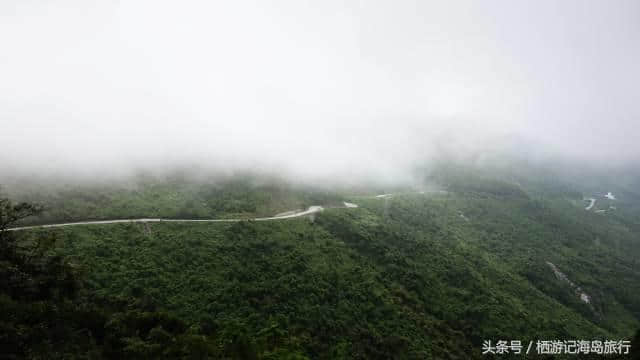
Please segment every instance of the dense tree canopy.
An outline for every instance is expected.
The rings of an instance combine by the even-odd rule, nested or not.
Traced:
[[[133,223],[0,232],[2,242],[0,338],[11,358],[196,358],[297,359],[480,358],[483,340],[632,339],[640,325],[640,247],[636,237],[639,218],[632,209],[636,201],[632,197],[606,216],[585,211],[582,201],[570,188],[533,187],[501,180],[466,179],[452,176],[446,192],[396,194],[390,197],[348,196],[359,208],[329,207],[313,219],[302,218],[271,222],[203,223]],[[6,229],[28,215],[37,222],[39,207],[1,200],[0,229]],[[212,189],[210,209],[232,206],[240,190]],[[341,197],[319,193],[296,196],[296,204],[331,204]],[[268,191],[262,188],[254,192],[249,203],[259,203]],[[165,186],[157,196],[159,205],[174,191]],[[577,288],[589,295],[589,304],[582,300]],[[632,349],[639,348],[637,334]],[[49,209],[49,216],[62,213]],[[136,198],[130,204],[144,204]],[[63,220],[84,220],[74,216]]]

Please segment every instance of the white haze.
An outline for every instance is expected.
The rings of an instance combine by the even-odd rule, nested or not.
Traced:
[[[409,174],[412,168],[443,154],[462,157],[500,148],[523,151],[524,144],[531,144],[538,153],[594,163],[632,164],[640,159],[640,111],[638,105],[640,74],[640,2],[636,1],[314,1],[71,1],[3,0],[0,4],[0,174],[62,173],[79,175],[124,173],[137,168],[159,169],[188,164],[223,170],[270,169],[303,178],[328,177],[398,179]]]

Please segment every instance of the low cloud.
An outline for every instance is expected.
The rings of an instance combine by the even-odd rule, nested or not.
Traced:
[[[325,2],[311,4],[297,1],[174,2],[164,1],[64,1],[53,3],[10,0],[0,4],[0,175],[53,173],[82,176],[122,175],[138,169],[167,169],[185,165],[228,171],[251,169],[285,173],[298,178],[310,179],[343,177],[351,179],[408,180],[413,169],[443,155],[469,159],[484,151],[531,152],[599,164],[632,164],[640,160],[639,117],[635,88],[640,81],[640,46],[640,4],[634,1],[600,2],[591,1],[451,2],[436,4],[417,1]]]

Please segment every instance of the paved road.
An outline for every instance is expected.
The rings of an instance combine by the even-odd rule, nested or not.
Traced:
[[[590,210],[594,207],[596,200],[595,198],[588,198],[590,199],[586,199],[591,202],[590,203],[586,208],[585,206],[585,210]]]
[[[249,218],[213,219],[175,219],[153,218],[124,219],[87,221],[53,224],[16,227],[6,229],[9,231],[15,231],[40,228],[55,228],[71,226],[84,225],[112,224],[121,223],[137,223],[160,222],[236,222],[249,220],[258,221],[269,221],[286,219],[307,216],[324,210],[323,206],[310,206],[307,210],[301,211],[290,211],[270,217]],[[384,199],[392,198],[395,194],[389,193],[372,196],[375,198]],[[347,202],[343,202],[345,208],[358,208],[357,204]],[[423,190],[415,193],[424,194]]]
[[[247,220],[260,221],[269,221],[286,219],[307,216],[324,210],[323,206],[310,206],[307,210],[290,213],[283,215],[278,215],[270,217],[264,217],[245,219],[236,218],[228,219],[174,219],[152,218],[126,219],[89,221],[65,223],[55,224],[17,227],[6,229],[12,231],[40,228],[55,228],[80,225],[114,224],[119,223],[137,223],[160,222],[235,222]]]

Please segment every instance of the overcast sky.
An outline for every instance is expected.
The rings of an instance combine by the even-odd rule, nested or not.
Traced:
[[[504,142],[516,148],[525,141],[536,145],[540,151],[593,162],[640,161],[640,2],[635,0],[591,1],[331,1],[185,1],[1,0],[0,9],[0,172],[37,171],[108,171],[141,165],[162,166],[190,162],[227,168],[257,167],[286,169],[300,175],[361,174],[392,177],[443,150],[463,155],[495,147]]]

